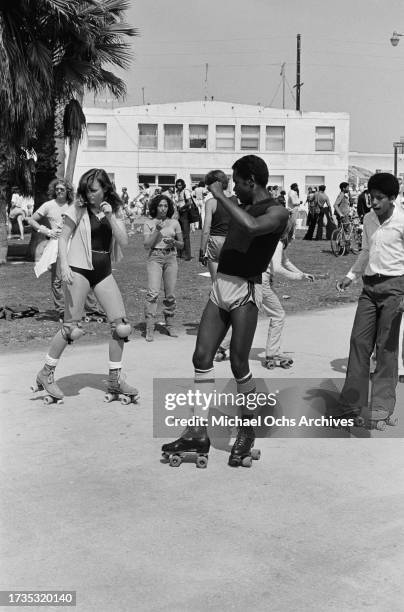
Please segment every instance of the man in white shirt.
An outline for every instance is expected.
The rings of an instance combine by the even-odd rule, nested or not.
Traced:
[[[404,297],[404,212],[401,207],[394,204],[399,192],[399,182],[393,175],[386,173],[379,173],[370,177],[368,187],[371,198],[371,210],[364,218],[362,250],[353,266],[346,276],[338,285],[339,290],[345,290],[357,276],[363,276],[363,289],[360,297],[351,335],[350,350],[346,379],[340,398],[340,406],[343,413],[360,414],[361,410],[367,411],[370,361],[370,357],[376,343],[377,363],[373,378],[370,411],[370,426],[376,426],[379,421],[388,421],[394,410],[396,398],[395,390],[398,380],[398,355],[399,333]]]

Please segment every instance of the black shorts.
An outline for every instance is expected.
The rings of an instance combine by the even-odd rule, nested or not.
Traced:
[[[71,269],[85,277],[88,281],[91,288],[92,288],[98,284],[106,278],[112,273],[110,253],[104,253],[92,251],[92,258],[93,270],[84,269],[77,267],[71,266]]]

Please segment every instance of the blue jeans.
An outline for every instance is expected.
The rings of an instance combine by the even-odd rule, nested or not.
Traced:
[[[161,286],[163,280],[164,291],[165,297],[163,301],[164,306],[163,310],[166,320],[173,317],[176,309],[175,290],[177,278],[178,266],[176,255],[176,249],[169,252],[160,249],[151,250],[147,262],[148,284],[148,290],[146,295],[145,312],[146,322],[153,322],[157,311],[157,302]]]

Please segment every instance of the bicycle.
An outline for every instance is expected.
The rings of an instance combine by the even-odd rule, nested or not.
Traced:
[[[348,223],[341,222],[339,227],[332,232],[331,239],[331,248],[334,255],[338,257],[350,252],[356,254],[361,250],[362,240],[362,230],[363,228],[358,217],[355,217]]]

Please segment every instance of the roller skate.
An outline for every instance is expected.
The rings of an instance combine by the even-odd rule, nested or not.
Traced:
[[[37,392],[43,390],[48,394],[44,396],[43,400],[45,404],[51,404],[53,403],[62,404],[64,396],[61,390],[54,381],[54,376],[55,368],[49,366],[45,364],[41,371],[37,375],[36,380],[36,384],[31,386],[31,392]]]
[[[216,362],[220,362],[226,360],[228,357],[226,349],[220,346],[216,353],[214,360]]]
[[[110,370],[108,381],[108,387],[107,392],[104,397],[104,401],[108,403],[119,399],[122,405],[127,405],[131,403],[137,403],[140,396],[138,390],[126,383],[125,378],[120,369]]]
[[[250,425],[244,425],[239,427],[236,439],[231,450],[228,465],[234,467],[242,466],[243,467],[252,467],[252,460],[259,460],[262,452],[258,449],[254,449],[255,435],[254,428]]]
[[[362,411],[359,407],[357,409],[346,406],[339,406],[336,411],[330,416],[338,421],[339,420],[344,419],[348,421],[352,421],[352,427],[365,427],[365,418],[361,415]],[[350,425],[342,425],[337,422],[332,424],[332,429],[338,429],[348,431],[352,430]]]
[[[380,409],[371,411],[370,409],[365,421],[365,426],[370,429],[375,429],[379,431],[383,431],[389,426],[398,426],[398,417],[394,416],[386,410]]]
[[[161,447],[163,459],[169,463],[171,467],[179,467],[185,458],[195,458],[196,468],[206,468],[208,463],[208,455],[210,447],[210,441],[207,435],[206,428],[195,428],[188,427],[184,432],[180,438],[170,443],[165,444]]]
[[[284,355],[276,355],[272,356],[266,356],[262,363],[263,367],[270,370],[276,367],[280,367],[284,369],[288,369],[292,367],[293,363],[293,359],[290,358]]]
[[[148,342],[150,342],[154,341],[154,323],[150,324],[151,323],[147,323],[146,326],[145,336],[145,340]]]
[[[166,315],[165,320],[165,326],[168,336],[173,337],[175,338],[179,336],[179,332],[177,328],[173,325],[172,317],[167,317]]]
[[[92,311],[94,312],[88,312],[84,315],[83,320],[87,323],[92,322],[103,323],[107,321],[107,317],[105,313],[97,311]]]

